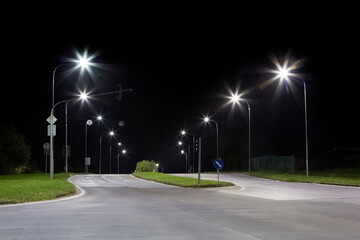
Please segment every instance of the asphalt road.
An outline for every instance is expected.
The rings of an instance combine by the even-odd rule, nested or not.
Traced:
[[[244,239],[248,240],[261,239],[265,240],[298,239],[327,239],[360,239],[360,188],[343,187],[296,183],[286,183],[261,179],[237,174],[220,175],[220,180],[235,182],[236,186],[216,189],[187,189],[141,180],[128,175],[78,175],[71,178],[72,182],[87,192],[75,198],[41,203],[0,207],[0,240],[15,239],[177,239]],[[202,174],[203,178],[216,178],[215,174]]]

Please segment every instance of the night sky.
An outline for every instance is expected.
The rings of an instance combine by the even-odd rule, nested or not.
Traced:
[[[72,98],[85,88],[94,94],[116,90],[119,81],[124,89],[131,88],[133,93],[124,93],[121,102],[113,95],[89,100],[89,104],[77,102],[68,105],[69,143],[72,147],[70,170],[83,171],[84,143],[84,127],[87,119],[94,120],[94,124],[88,128],[88,154],[92,159],[91,172],[98,173],[99,137],[110,129],[117,129],[117,138],[124,143],[129,152],[121,161],[121,172],[130,172],[134,170],[136,162],[146,159],[161,163],[167,172],[183,172],[184,157],[180,155],[177,145],[180,129],[185,128],[195,135],[203,137],[203,160],[205,169],[212,170],[211,164],[215,157],[216,132],[214,126],[204,125],[200,119],[205,115],[209,115],[219,123],[219,150],[222,155],[233,153],[247,154],[248,112],[244,104],[231,110],[231,105],[225,106],[228,89],[238,89],[251,105],[252,156],[271,155],[294,155],[298,158],[304,158],[305,152],[303,86],[293,81],[293,85],[263,84],[274,76],[264,70],[276,68],[269,56],[276,56],[281,63],[287,54],[294,60],[302,59],[302,67],[294,71],[303,77],[307,85],[309,145],[309,158],[324,158],[333,147],[359,147],[359,118],[357,72],[359,64],[358,9],[351,5],[333,6],[290,5],[286,8],[262,6],[187,6],[183,5],[151,6],[87,6],[87,8],[64,6],[55,10],[46,6],[41,11],[34,7],[3,4],[1,20],[1,116],[16,125],[18,130],[26,135],[39,166],[43,169],[44,161],[42,145],[50,140],[46,135],[47,124],[46,119],[50,114],[52,73],[54,69],[85,50],[95,57],[90,61],[99,65],[91,67],[92,75],[85,71],[81,76],[78,69],[69,75],[70,66],[63,66],[57,70],[55,84],[55,102]],[[56,171],[62,171],[64,159],[61,155],[61,146],[65,144],[64,104],[56,108],[57,130],[55,156]],[[109,171],[109,139],[103,137],[103,172]],[[102,114],[105,119],[101,124],[95,120],[96,114]],[[192,146],[191,136],[184,140]],[[119,127],[118,121],[125,121],[124,127]]]

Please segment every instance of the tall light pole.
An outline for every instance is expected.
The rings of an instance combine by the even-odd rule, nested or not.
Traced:
[[[217,157],[216,156],[217,160],[219,158],[218,145],[218,123],[215,121],[211,119],[207,116],[206,115],[203,119],[203,120],[205,123],[214,122],[216,127],[217,139],[217,149],[216,147],[217,151],[217,155],[216,153]]]
[[[119,156],[121,152],[123,156],[126,154],[126,149],[122,149],[122,151],[120,152],[118,152],[117,159],[118,166],[117,167],[117,172],[119,175]]]
[[[68,102],[75,101],[79,100],[79,98],[73,98],[75,99],[70,99],[61,101],[55,104],[54,105],[51,110],[50,117],[46,120],[49,122],[50,140],[50,179],[53,179],[54,167],[54,150],[53,152],[54,146],[53,140],[54,134],[54,124],[56,120],[55,116],[54,115],[54,111],[55,107],[62,103]],[[87,99],[87,95],[86,93],[82,93],[81,95],[80,93],[80,99],[85,100]]]
[[[230,98],[233,103],[239,104],[239,102],[243,102],[247,104],[248,108],[248,149],[249,147],[248,152],[248,171],[250,174],[251,168],[251,108],[249,103],[243,99],[236,93],[234,94],[232,94],[232,96]]]
[[[121,146],[122,144],[123,143],[119,142],[116,144],[110,145],[110,168],[109,172],[111,175],[111,159],[112,155],[111,157],[112,147],[116,145]]]
[[[194,135],[190,133],[185,130],[181,130],[181,134],[182,136],[191,135],[192,137],[192,146],[193,150],[192,153],[193,169],[192,168],[194,174],[195,160],[195,137]]]
[[[68,122],[67,118],[68,106],[69,101],[67,101],[65,105],[65,171],[67,174],[68,170]]]
[[[188,149],[188,154],[186,154],[186,169],[185,173],[188,173],[187,164],[188,166],[187,161],[187,157],[189,153],[190,155],[190,146],[188,144],[184,143],[181,141],[179,141],[178,144],[179,146],[186,145]],[[183,154],[182,151],[181,153]]]
[[[305,146],[306,166],[306,176],[309,177],[308,155],[308,133],[307,112],[307,101],[306,88],[306,84],[305,80],[300,77],[296,76],[298,75],[290,71],[296,69],[300,66],[299,61],[296,62],[292,65],[288,66],[288,61],[287,59],[282,67],[278,64],[276,64],[277,68],[277,70],[270,71],[277,74],[275,79],[279,79],[281,82],[285,79],[287,82],[290,81],[290,76],[296,77],[302,81],[304,92],[304,107],[305,115],[304,113],[305,129]]]
[[[185,172],[187,173],[187,168],[188,154],[183,150],[181,150],[181,154],[184,154],[185,156],[186,161],[186,165],[185,169],[186,171]]]
[[[90,164],[90,158],[87,157],[87,126],[91,126],[93,123],[93,121],[91,120],[87,120],[85,124],[85,155],[84,159],[85,163],[85,174],[89,173],[88,172],[88,167]]]
[[[102,144],[102,137],[108,135],[111,137],[114,136],[115,132],[114,134],[114,131],[109,131],[111,132],[101,135],[100,138],[99,153],[99,174],[101,174],[101,160]]]

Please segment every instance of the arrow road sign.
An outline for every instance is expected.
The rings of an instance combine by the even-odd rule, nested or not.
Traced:
[[[213,164],[216,169],[222,169],[224,167],[224,163],[222,159],[220,157],[218,160],[217,158],[214,162],[214,164]]]

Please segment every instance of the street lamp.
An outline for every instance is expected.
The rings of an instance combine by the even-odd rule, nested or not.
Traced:
[[[297,77],[298,75],[290,71],[297,69],[301,66],[301,60],[299,60],[293,64],[292,64],[288,66],[288,64],[289,60],[287,58],[282,67],[277,61],[275,64],[277,68],[277,70],[273,70],[270,72],[277,74],[275,78],[276,79],[280,79],[282,82],[285,78],[285,81],[289,82],[290,80],[289,76]],[[304,91],[304,98],[305,122],[305,144],[306,164],[306,174],[308,178],[309,176],[308,161],[308,136],[307,115],[307,101],[306,88],[306,84],[305,80],[300,77],[296,78],[302,80]]]
[[[82,68],[82,69],[85,68],[87,69],[89,64],[90,64],[89,60],[91,60],[85,56],[79,56],[79,59],[74,61],[75,62],[61,64],[54,68],[56,69],[53,70],[52,79],[52,107],[54,107],[54,88],[55,76],[56,72],[60,67],[65,66],[74,65],[74,64]]]
[[[120,142],[116,143],[118,144],[114,144],[110,146],[110,171],[109,171],[111,175],[111,157],[112,147],[116,145],[120,146],[123,144]]]
[[[231,93],[230,101],[233,103],[239,104],[239,102],[244,102],[247,104],[248,108],[248,123],[249,121],[248,129],[249,133],[248,134],[248,143],[249,147],[248,152],[249,157],[248,164],[248,170],[250,174],[251,168],[251,108],[249,103],[243,99],[236,93]]]
[[[56,119],[54,115],[54,111],[55,107],[62,103],[76,101],[80,99],[78,98],[75,98],[71,99],[60,101],[55,104],[54,105],[51,110],[50,117],[46,120],[49,122],[50,140],[50,179],[53,179],[54,167],[54,156],[53,151],[54,145],[53,141],[54,133],[54,124],[56,120]],[[82,99],[86,101],[86,97]]]
[[[87,126],[91,126],[93,123],[93,121],[91,120],[87,120],[85,124],[85,159],[84,157],[85,161],[85,174],[89,173],[88,172],[88,167],[90,164],[90,158],[87,157]]]
[[[186,169],[185,167],[186,171],[185,171],[187,174],[187,161],[188,157],[187,153],[183,150],[181,150],[181,154],[185,154],[186,164]]]
[[[214,122],[216,127],[217,137],[217,159],[219,158],[218,149],[218,123],[214,120],[210,119],[210,117],[206,116],[203,118],[203,121],[206,123]]]
[[[187,161],[187,157],[189,153],[190,155],[190,146],[188,144],[181,142],[183,141],[178,141],[178,144],[179,146],[186,145],[188,149],[188,154],[186,154],[186,169],[185,173],[188,173],[187,164],[188,166]],[[183,151],[182,149],[181,151]]]
[[[192,137],[193,153],[192,151],[193,155],[192,153],[193,168],[193,170],[192,168],[194,174],[195,160],[195,137],[194,135],[190,133],[185,130],[181,130],[181,134],[182,136],[191,135]]]
[[[99,152],[99,174],[101,174],[101,154],[102,150],[101,152],[102,148],[102,137],[107,135],[111,137],[114,136],[114,131],[111,131],[107,133],[100,136]]]
[[[119,175],[119,156],[121,152],[123,156],[126,154],[126,149],[122,149],[122,151],[120,152],[118,152],[117,156],[117,160],[118,166],[117,166],[118,168],[117,171]]]

